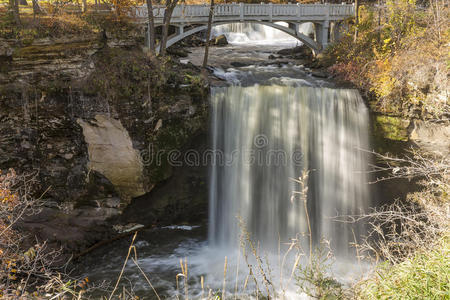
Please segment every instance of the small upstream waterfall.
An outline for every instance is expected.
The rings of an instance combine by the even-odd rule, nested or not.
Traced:
[[[300,43],[297,39],[277,29],[271,27],[253,23],[232,23],[230,24],[220,25],[213,28],[212,36],[217,36],[222,34],[226,35],[228,42],[235,44],[247,43],[270,44],[280,44],[294,45]],[[305,23],[300,26],[300,31],[305,34],[308,35],[314,32],[312,23]],[[277,22],[278,25],[288,26],[288,24],[283,22]]]
[[[310,170],[307,203],[313,237],[316,243],[323,238],[329,240],[337,255],[345,256],[349,251],[349,245],[364,229],[358,226],[346,224],[330,219],[339,215],[353,215],[365,210],[369,204],[369,195],[365,170],[367,163],[366,155],[360,149],[368,149],[368,112],[357,90],[283,86],[255,86],[246,87],[237,86],[213,88],[212,95],[211,138],[216,160],[212,163],[210,179],[210,213],[209,244],[224,247],[238,245],[241,230],[237,216],[241,217],[252,237],[266,249],[277,249],[279,241],[284,242],[308,231],[303,201],[298,198],[291,200],[292,191],[298,191],[301,187],[291,179],[300,177],[303,169]]]

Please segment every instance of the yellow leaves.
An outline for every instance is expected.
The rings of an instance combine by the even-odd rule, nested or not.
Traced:
[[[2,204],[4,209],[11,210],[18,202],[18,197],[10,188],[16,177],[16,172],[15,174],[14,170],[10,169],[7,174],[2,174],[1,170],[0,172],[0,204],[1,206]]]
[[[24,254],[24,256],[27,261],[31,261],[35,258],[36,254],[36,249],[35,251],[34,247],[32,247],[28,249]]]

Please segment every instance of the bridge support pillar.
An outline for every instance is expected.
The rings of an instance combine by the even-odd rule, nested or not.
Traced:
[[[179,35],[183,34],[184,32],[184,27],[182,24],[181,26],[177,26],[176,29],[176,34]]]
[[[322,50],[326,48],[328,46],[329,28],[330,26],[329,21],[325,21],[321,23],[315,23],[315,34],[316,42],[320,44],[322,48]]]
[[[145,38],[144,43],[145,47],[150,48],[150,33],[149,26],[147,23],[146,26],[144,28],[145,36],[144,34]]]
[[[289,28],[293,30],[295,30],[296,33],[298,33],[300,28],[300,24],[296,23],[288,23]]]

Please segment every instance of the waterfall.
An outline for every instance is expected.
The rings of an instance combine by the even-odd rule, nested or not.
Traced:
[[[354,215],[366,210],[370,202],[365,171],[367,163],[366,154],[359,149],[368,149],[368,112],[357,90],[283,86],[255,86],[245,87],[237,86],[212,88],[211,139],[215,157],[210,174],[210,208],[209,241],[210,245],[235,247],[238,243],[241,229],[237,217],[242,218],[249,233],[266,249],[276,249],[279,243],[309,231],[303,201],[296,198],[291,200],[292,191],[298,191],[301,187],[291,179],[300,177],[302,170],[309,170],[307,205],[312,233],[316,244],[322,238],[328,239],[338,255],[346,255],[349,251],[349,244],[362,232],[363,227],[334,221],[336,215]]]
[[[255,43],[268,45],[272,44],[281,45],[279,44],[294,45],[301,43],[297,39],[277,29],[271,27],[253,23],[232,23],[230,24],[220,25],[213,28],[212,36],[217,36],[222,34],[226,35],[228,42],[234,44],[251,43]],[[307,35],[313,33],[313,27],[312,23],[303,23],[300,28],[301,32]],[[275,22],[279,25],[288,26],[288,24],[284,22]]]

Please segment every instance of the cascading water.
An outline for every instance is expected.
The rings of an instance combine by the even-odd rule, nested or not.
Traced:
[[[217,36],[222,34],[226,35],[228,42],[235,44],[255,43],[268,45],[272,44],[276,44],[294,45],[300,43],[297,39],[277,29],[268,26],[252,23],[233,23],[229,24],[221,25],[213,27],[212,36]],[[300,27],[300,31],[307,35],[313,33],[313,27],[312,23],[303,23]],[[283,22],[277,22],[276,24],[288,27],[288,24]]]
[[[310,170],[307,204],[313,238],[317,241],[323,238],[330,240],[336,255],[345,256],[349,251],[349,245],[362,229],[337,222],[331,218],[341,215],[354,215],[366,209],[369,204],[369,194],[364,170],[368,160],[360,149],[368,149],[368,112],[357,90],[283,86],[263,86],[255,85],[248,87],[237,86],[214,88],[212,92],[212,145],[217,159],[221,153],[223,161],[216,160],[211,169],[209,243],[214,246],[232,247],[238,244],[241,230],[237,216],[243,220],[253,239],[261,243],[261,247],[267,249],[276,248],[278,243],[308,232],[304,203],[298,199],[291,200],[291,192],[300,188],[292,179],[300,176],[303,170]]]

